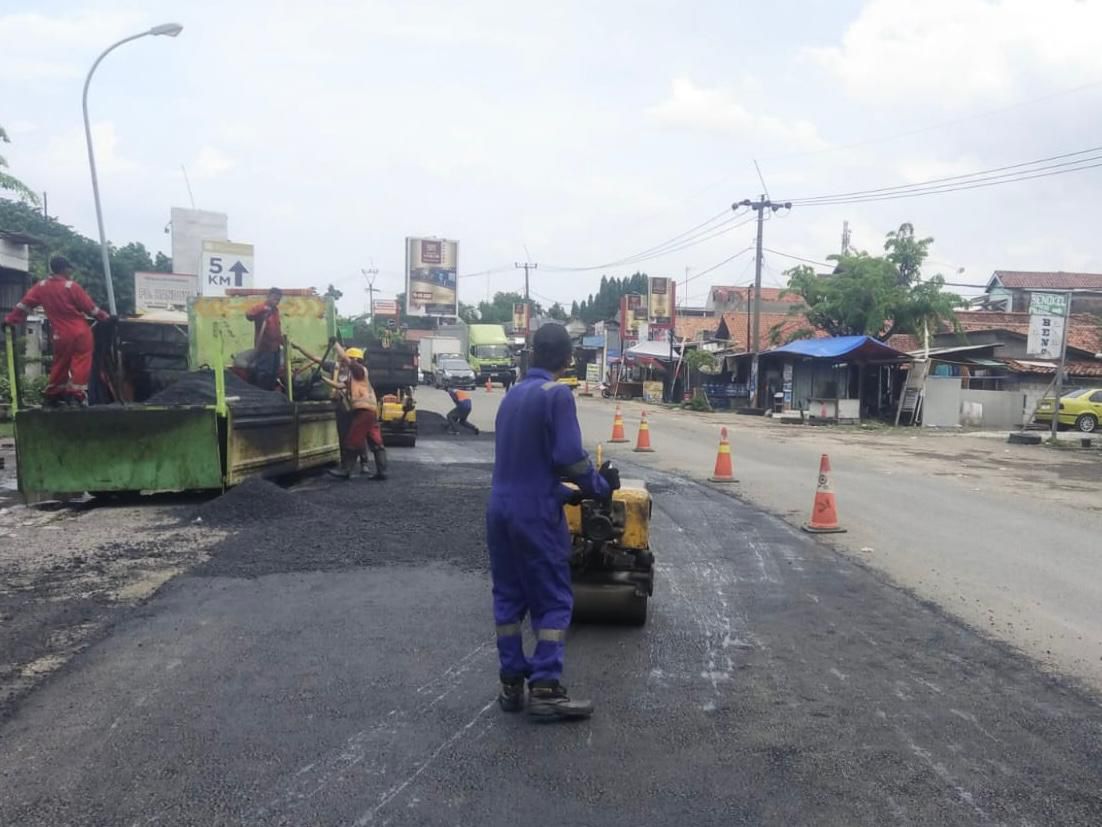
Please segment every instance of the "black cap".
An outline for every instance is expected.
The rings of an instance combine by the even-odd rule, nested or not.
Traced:
[[[50,270],[52,274],[66,274],[72,271],[72,266],[68,259],[61,255],[56,255],[50,258],[49,264]]]
[[[573,342],[567,330],[563,325],[556,323],[547,323],[540,327],[536,332],[533,338],[533,366],[554,372],[569,366],[573,350]]]

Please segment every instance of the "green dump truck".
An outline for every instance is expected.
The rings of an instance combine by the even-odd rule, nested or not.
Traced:
[[[256,295],[194,298],[188,307],[188,363],[196,393],[193,398],[177,393],[169,404],[157,404],[157,394],[147,403],[126,403],[67,410],[20,410],[14,413],[19,487],[26,502],[86,492],[163,492],[227,488],[252,475],[276,476],[332,463],[340,457],[334,401],[301,399],[252,389],[228,371],[215,369],[233,364],[234,357],[253,347],[253,325],[243,317],[247,308],[263,298]],[[288,290],[280,306],[283,333],[313,352],[322,353],[337,330],[333,301],[314,295],[291,295]],[[287,373],[306,366],[290,360]],[[9,373],[14,381],[14,365],[8,364]]]
[[[497,324],[470,324],[468,328],[468,351],[467,360],[476,374],[477,383],[482,384],[488,380],[502,382],[507,379],[512,382],[514,366],[508,338],[503,325]]]

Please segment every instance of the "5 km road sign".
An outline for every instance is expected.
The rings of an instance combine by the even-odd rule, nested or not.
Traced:
[[[226,288],[252,288],[254,283],[254,245],[222,241],[203,241],[202,246],[200,277],[200,293],[204,296],[216,296],[225,295]]]

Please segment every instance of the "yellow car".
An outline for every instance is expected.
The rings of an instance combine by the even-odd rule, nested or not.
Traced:
[[[1058,416],[1058,425],[1074,426],[1079,432],[1090,433],[1096,431],[1102,418],[1102,387],[1085,388],[1081,387],[1062,391]],[[1051,424],[1054,400],[1052,397],[1045,397],[1039,404],[1035,417],[1037,421]]]

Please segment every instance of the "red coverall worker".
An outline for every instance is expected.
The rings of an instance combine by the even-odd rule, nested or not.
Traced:
[[[53,361],[44,395],[53,403],[66,397],[82,402],[85,398],[93,360],[93,336],[87,320],[90,316],[105,322],[110,318],[108,313],[99,308],[83,288],[69,277],[70,271],[67,264],[62,272],[55,272],[48,278],[33,285],[22,299],[4,320],[9,325],[23,324],[32,308],[41,306],[45,312],[52,329]]]
[[[274,287],[269,293],[266,301],[255,305],[246,312],[246,318],[254,323],[254,340],[255,358],[253,374],[253,383],[266,390],[274,390],[279,373],[282,338],[279,304],[283,293]]]

